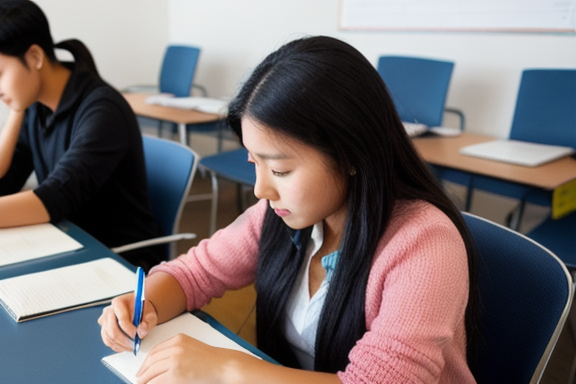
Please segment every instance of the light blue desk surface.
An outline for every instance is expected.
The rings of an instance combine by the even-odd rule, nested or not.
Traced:
[[[15,322],[4,309],[0,307],[0,384],[51,384],[107,384],[124,383],[101,363],[101,358],[114,352],[103,344],[97,320],[104,305],[94,307],[76,310],[20,323]],[[84,245],[82,249],[22,263],[0,267],[0,279],[76,264],[104,257],[112,257],[132,269],[137,269],[78,227],[68,222],[63,222],[57,226]],[[207,315],[199,313],[199,317],[221,332],[255,353],[272,362],[272,360]]]

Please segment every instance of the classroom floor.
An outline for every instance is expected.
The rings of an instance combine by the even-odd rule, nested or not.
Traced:
[[[236,291],[229,291],[221,298],[214,300],[203,309],[250,343],[255,344],[255,316],[254,312],[255,298],[255,292],[253,286]],[[572,331],[572,327],[566,325],[541,381],[542,384],[576,384],[574,376],[576,357],[576,336]],[[210,201],[189,202],[185,206],[180,225],[180,232],[193,232],[198,235],[197,239],[181,241],[178,245],[179,254],[186,252],[189,248],[208,236],[210,209]],[[504,224],[508,212],[516,205],[513,200],[480,192],[475,194],[471,212],[499,223]],[[225,181],[221,181],[217,227],[220,228],[230,223],[239,213],[237,205],[237,189],[235,184]],[[548,214],[547,209],[535,206],[528,206],[520,230],[524,233],[537,224]],[[198,134],[192,134],[191,146],[202,155],[214,152],[215,145],[213,138],[204,138]],[[204,177],[198,172],[192,186],[191,195],[210,192],[210,180],[208,176]],[[464,196],[464,190],[458,186],[447,184],[447,189],[458,205]],[[576,305],[573,309],[574,315],[570,319],[576,318]],[[231,143],[228,147],[235,147],[235,143]],[[251,194],[249,191],[247,195],[249,199]]]

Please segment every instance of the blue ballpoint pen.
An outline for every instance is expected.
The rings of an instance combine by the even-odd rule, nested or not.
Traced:
[[[134,308],[133,323],[135,327],[138,327],[142,319],[144,307],[145,295],[144,283],[145,277],[143,269],[139,266],[136,273],[137,275],[137,284],[135,292],[135,303]],[[137,355],[140,346],[141,340],[136,332],[134,339],[133,351],[134,355]]]

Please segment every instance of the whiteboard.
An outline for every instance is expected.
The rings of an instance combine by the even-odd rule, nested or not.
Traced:
[[[341,0],[339,27],[343,30],[368,30],[441,31],[497,31],[520,32],[576,32],[576,0]]]

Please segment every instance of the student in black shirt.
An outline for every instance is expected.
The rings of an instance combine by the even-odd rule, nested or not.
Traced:
[[[70,220],[108,246],[113,247],[158,236],[160,229],[151,211],[148,197],[141,134],[134,114],[122,95],[101,79],[88,49],[79,40],[69,40],[53,45],[47,19],[39,7],[30,0],[1,0],[0,5],[0,98],[10,109],[6,124],[0,134],[0,227],[7,227]],[[158,263],[164,257],[159,249],[146,249],[123,255],[132,263],[148,267]],[[59,62],[55,55],[54,48],[67,49],[74,57],[74,63]],[[20,191],[33,170],[36,174],[38,185],[34,190]]]

